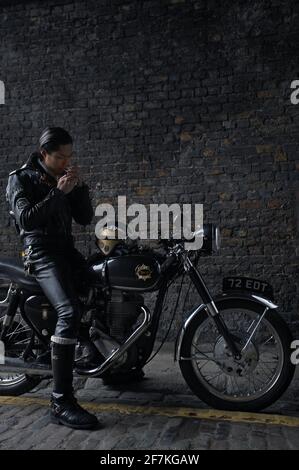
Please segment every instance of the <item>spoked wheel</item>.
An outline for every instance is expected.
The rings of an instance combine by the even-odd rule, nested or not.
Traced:
[[[17,358],[21,358],[26,347],[30,340],[31,335],[31,331],[27,324],[24,321],[19,313],[17,313],[12,324],[7,332],[5,344],[5,357]],[[7,395],[15,396],[20,395],[29,391],[37,385],[41,380],[41,378],[37,376],[29,376],[23,373],[0,371],[0,396]],[[1,304],[0,321],[0,331],[2,330],[4,317],[6,308],[6,304]]]
[[[223,338],[219,333],[212,319],[204,312],[200,315],[193,318],[188,325],[182,341],[180,359],[180,366],[183,376],[194,393],[205,402],[215,408],[230,410],[257,411],[270,405],[278,399],[289,385],[294,375],[295,367],[290,363],[292,337],[286,323],[273,309],[264,316],[252,339],[248,341],[265,308],[247,300],[231,300],[229,307],[226,302],[225,308],[218,308],[222,317],[239,348],[242,352],[240,360],[234,359]]]

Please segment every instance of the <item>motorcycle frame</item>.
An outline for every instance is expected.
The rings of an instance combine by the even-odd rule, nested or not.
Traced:
[[[141,339],[144,350],[143,363],[147,360],[152,353],[161,316],[163,310],[164,300],[170,283],[174,278],[179,276],[186,272],[196,288],[203,302],[192,311],[181,327],[175,342],[174,360],[180,359],[180,350],[184,334],[190,322],[196,315],[200,315],[204,311],[210,316],[215,323],[219,332],[224,338],[228,346],[236,359],[240,357],[241,353],[235,343],[220,315],[217,305],[222,298],[226,301],[239,298],[249,298],[254,302],[265,307],[264,315],[268,309],[276,309],[278,306],[269,300],[252,293],[240,293],[231,295],[223,294],[219,297],[213,299],[200,273],[191,261],[187,254],[183,252],[177,256],[175,264],[174,262],[165,270],[161,279],[155,304],[153,314],[146,330],[142,335],[136,339],[136,345]],[[47,347],[48,342],[40,333],[30,321],[24,310],[24,302],[32,294],[19,287],[11,290],[9,301],[8,310],[4,319],[4,325],[0,339],[5,342],[5,333],[16,313],[19,306],[21,316],[41,342]],[[83,375],[96,376],[95,370]]]

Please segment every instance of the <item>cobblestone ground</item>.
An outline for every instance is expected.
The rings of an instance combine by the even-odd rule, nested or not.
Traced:
[[[226,414],[215,413],[190,392],[182,377],[178,365],[173,362],[173,346],[167,344],[151,363],[145,367],[146,379],[139,383],[128,386],[104,386],[101,379],[75,379],[76,396],[92,411],[96,413],[102,425],[99,429],[92,431],[78,431],[50,423],[48,413],[48,399],[51,392],[51,381],[44,381],[34,390],[13,401],[0,398],[0,449],[96,449],[100,450],[125,449],[179,449],[183,450],[218,449],[299,449],[299,401],[297,392],[299,388],[299,375],[298,370],[293,382],[283,397],[270,408],[265,411],[275,424],[266,424],[265,414],[256,414],[249,417],[243,414],[231,414],[228,421]],[[185,407],[195,409],[199,417],[185,417],[184,412]]]

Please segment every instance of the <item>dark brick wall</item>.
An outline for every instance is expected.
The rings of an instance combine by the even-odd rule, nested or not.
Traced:
[[[202,271],[213,292],[220,291],[222,276],[230,274],[240,274],[265,279],[273,283],[277,300],[287,318],[295,323],[298,316],[298,233],[296,199],[298,187],[298,149],[299,107],[290,103],[291,81],[298,78],[299,4],[295,1],[250,1],[246,2],[182,0],[122,1],[114,0],[66,1],[0,1],[0,79],[6,84],[6,104],[0,106],[1,216],[1,254],[17,253],[19,245],[7,216],[4,194],[8,172],[20,165],[35,147],[41,130],[47,125],[62,125],[74,135],[83,173],[92,190],[94,206],[101,201],[114,201],[115,195],[127,195],[128,203],[173,202],[204,203],[205,221],[219,222],[224,236],[222,254],[202,260]],[[76,227],[78,248],[86,254],[93,250],[94,225],[84,231]],[[167,304],[169,317],[175,298],[173,291]],[[192,290],[187,304],[197,302]],[[168,322],[167,316],[162,323],[163,332]]]

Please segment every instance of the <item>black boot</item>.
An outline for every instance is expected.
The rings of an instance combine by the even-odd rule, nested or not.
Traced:
[[[70,396],[65,395],[57,396],[53,393],[51,397],[51,423],[61,424],[72,428],[79,429],[92,429],[97,428],[99,424],[98,420],[95,415],[93,415],[84,409],[78,404],[76,399],[73,394],[69,395]]]
[[[50,414],[51,418],[51,422],[68,426],[69,427],[77,429],[91,429],[97,427],[99,423],[96,417],[85,410],[78,404],[76,399],[73,394],[72,381],[73,383],[73,369],[75,345],[63,345],[55,343],[52,343],[52,365],[54,384],[54,389],[51,398],[51,409]]]

